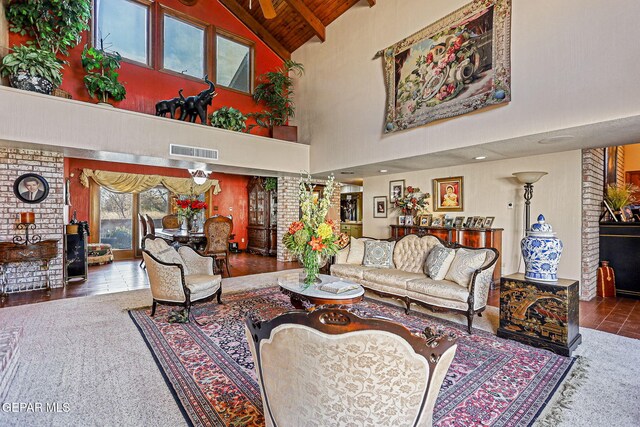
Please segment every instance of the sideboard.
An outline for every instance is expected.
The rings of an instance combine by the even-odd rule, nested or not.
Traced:
[[[1,292],[0,296],[3,302],[7,295],[6,288],[8,284],[6,270],[8,264],[28,262],[41,262],[42,266],[46,273],[44,287],[47,291],[50,291],[49,265],[51,260],[57,257],[58,251],[58,240],[49,239],[51,240],[43,240],[36,243],[28,244],[21,244],[10,242],[0,242],[0,280]],[[24,290],[39,289],[32,287]]]
[[[501,273],[502,241],[502,228],[466,228],[410,226],[391,225],[391,236],[394,240],[409,234],[415,234],[419,236],[423,236],[429,234],[433,235],[447,242],[453,243],[476,248],[493,248],[497,249],[500,255],[496,263],[492,279],[494,285],[500,283]]]

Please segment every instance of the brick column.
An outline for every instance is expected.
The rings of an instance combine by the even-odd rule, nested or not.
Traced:
[[[596,296],[596,277],[599,264],[599,219],[602,208],[602,203],[604,195],[604,149],[592,149],[582,151],[582,174],[583,178],[582,189],[582,237],[581,246],[582,252],[581,263],[580,299],[589,300]]]

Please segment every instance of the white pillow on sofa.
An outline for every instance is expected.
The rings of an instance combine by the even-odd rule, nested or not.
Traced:
[[[367,267],[382,268],[394,268],[393,259],[393,251],[396,242],[369,240],[371,241],[365,241],[365,253],[363,261],[363,265]]]
[[[453,261],[456,255],[456,251],[451,248],[447,248],[440,244],[438,244],[430,251],[425,263],[425,272],[431,279],[438,280],[443,280],[448,272]]]
[[[455,257],[445,277],[446,280],[452,281],[463,287],[468,287],[473,272],[481,267],[484,263],[486,259],[486,253],[485,251],[462,249],[463,248],[456,250]]]
[[[362,265],[365,253],[365,241],[372,240],[367,238],[357,238],[351,237],[349,253],[346,262],[347,264],[351,264]]]
[[[350,251],[349,245],[344,248],[341,249],[337,252],[335,260],[335,264],[346,264],[347,262]]]

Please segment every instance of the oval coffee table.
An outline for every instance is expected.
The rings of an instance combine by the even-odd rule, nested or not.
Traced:
[[[304,309],[304,301],[314,306],[323,305],[341,305],[354,304],[360,302],[363,298],[364,292],[364,288],[360,285],[355,289],[340,293],[334,293],[320,290],[316,287],[329,283],[341,281],[348,283],[356,283],[328,275],[320,275],[321,283],[311,285],[306,289],[302,289],[304,275],[300,273],[289,273],[278,277],[278,283],[283,294],[288,295],[294,308],[299,309]]]

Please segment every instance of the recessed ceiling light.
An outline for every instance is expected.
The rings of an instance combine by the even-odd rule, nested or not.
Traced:
[[[386,169],[380,169],[379,172],[381,173],[385,173],[389,171]]]
[[[576,137],[572,135],[559,135],[561,136],[556,136],[542,139],[537,142],[540,144],[554,144],[558,143],[565,142],[572,140]]]
[[[485,156],[478,156],[473,158],[476,160],[482,160],[488,158]]]
[[[343,175],[352,175],[356,172],[350,171],[341,171],[343,172],[339,172]]]

